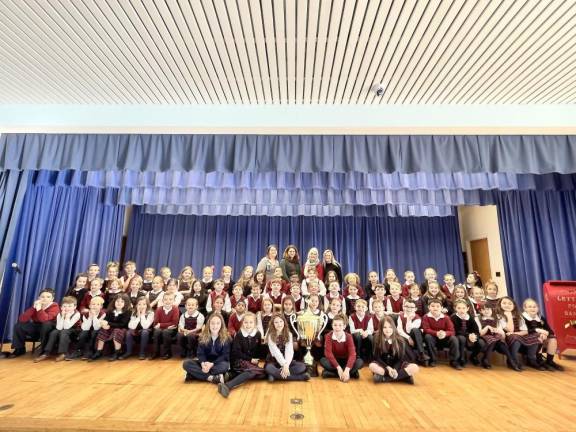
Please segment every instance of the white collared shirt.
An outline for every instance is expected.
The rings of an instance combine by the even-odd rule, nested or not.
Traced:
[[[332,340],[336,341],[337,342],[344,343],[346,340],[346,334],[344,331],[341,333],[342,335],[339,339],[334,331],[333,333],[332,331],[332,337],[331,335]]]
[[[204,323],[205,319],[203,314],[201,314],[197,309],[193,314],[189,314],[187,311],[183,313],[180,317],[179,322],[179,329],[184,329],[185,327],[185,319],[188,318],[197,318],[196,325],[196,329],[194,330],[198,330],[201,329]]]
[[[258,332],[258,330],[259,329],[255,328],[249,333],[246,332],[245,329],[241,328],[240,331],[242,333],[243,337],[255,337]]]
[[[535,317],[531,317],[527,312],[523,312],[522,315],[525,320],[530,321],[535,321],[533,320],[540,322],[542,321],[540,315],[537,314]]]
[[[59,330],[64,330],[71,329],[77,323],[80,318],[80,314],[76,309],[73,314],[65,319],[63,317],[61,312],[57,316],[56,329]]]
[[[428,312],[426,315],[431,318],[437,321],[438,321],[444,318],[445,315],[442,313],[437,317],[436,317],[431,313],[433,312]]]
[[[131,315],[130,322],[129,320],[128,328],[134,330],[138,327],[139,323],[143,329],[149,329],[153,323],[154,319],[154,312],[151,310],[140,316],[138,315]]]

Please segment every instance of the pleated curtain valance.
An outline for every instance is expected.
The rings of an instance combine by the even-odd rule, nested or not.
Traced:
[[[332,136],[283,135],[279,136],[257,135],[165,135],[103,134],[3,134],[0,138],[0,170],[56,170],[73,169],[82,171],[125,170],[141,172],[191,171],[233,173],[237,172],[330,173],[459,173],[514,173],[519,174],[576,173],[576,136],[511,135],[507,136],[441,136],[437,135],[391,136]]]

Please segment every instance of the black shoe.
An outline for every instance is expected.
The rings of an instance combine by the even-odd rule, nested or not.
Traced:
[[[276,381],[275,380],[274,376],[269,374],[267,377],[268,382],[272,383],[272,382]]]
[[[229,387],[224,383],[222,383],[222,382],[218,384],[218,391],[224,398],[228,398],[230,391]]]
[[[482,367],[485,369],[490,369],[492,368],[491,364],[486,360],[488,359],[483,359],[481,363]]]
[[[480,364],[480,362],[476,356],[470,358],[471,362],[474,366],[479,366]]]
[[[419,354],[416,361],[419,365],[425,366],[427,365],[429,360],[430,360],[429,356],[426,355],[422,353],[420,354]]]
[[[450,363],[450,364],[453,368],[457,370],[461,370],[463,369],[461,365],[460,364],[460,363],[453,361],[451,362]]]
[[[323,379],[338,378],[338,374],[327,370],[323,370],[321,375]]]
[[[110,360],[110,362],[118,360],[120,356],[118,352],[114,352],[108,359],[109,362]]]
[[[146,355],[144,354],[140,354],[138,358],[140,359],[138,360],[146,360]]]
[[[359,371],[353,371],[351,372],[350,373],[350,377],[353,379],[358,379],[360,378]]]
[[[563,366],[560,365],[552,360],[548,361],[546,363],[550,370],[560,371],[564,371],[565,370]]]
[[[309,366],[307,366],[307,371],[310,375],[312,377],[317,377],[319,376],[318,372],[318,368],[316,364]]]
[[[131,355],[131,353],[125,353],[117,357],[117,360],[124,360],[128,359]]]
[[[72,361],[72,360],[80,358],[82,355],[81,351],[77,350],[70,354],[68,354],[65,358],[66,361]]]
[[[187,383],[194,381],[194,377],[190,373],[186,373],[185,379],[184,382]]]
[[[415,384],[413,376],[410,376],[403,381],[409,384],[413,385]]]
[[[529,360],[528,362],[528,366],[539,371],[546,371],[546,368],[542,365],[534,361]]]
[[[428,368],[429,367],[433,368],[437,366],[437,362],[434,360],[430,360],[428,364]]]
[[[170,354],[166,354],[162,356],[162,360],[167,360],[171,358],[173,356]]]
[[[374,374],[373,377],[373,382],[376,383],[381,383],[385,382],[384,375],[376,374]]]
[[[22,356],[27,353],[26,352],[25,349],[16,349],[8,354],[7,358],[16,358]]]
[[[97,360],[102,357],[102,351],[97,351],[87,360],[89,361],[93,361]]]

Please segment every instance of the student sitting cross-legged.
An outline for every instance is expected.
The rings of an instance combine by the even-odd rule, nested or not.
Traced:
[[[363,367],[363,362],[361,358],[357,357],[355,346],[352,336],[344,331],[346,324],[346,317],[342,315],[336,315],[332,321],[332,331],[325,335],[324,357],[319,361],[324,369],[322,375],[323,378],[338,378],[343,382],[348,382],[350,378],[359,379],[359,369]]]

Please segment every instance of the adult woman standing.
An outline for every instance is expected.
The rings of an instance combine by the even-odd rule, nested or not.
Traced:
[[[295,245],[288,245],[285,249],[283,254],[283,258],[280,262],[280,266],[282,269],[282,278],[287,281],[289,281],[290,276],[294,274],[298,275],[299,280],[301,278],[302,270],[300,263],[299,252]]]
[[[323,253],[323,273],[326,277],[329,271],[335,271],[339,284],[342,285],[343,280],[342,273],[342,269],[340,263],[336,259],[332,250],[326,249]]]
[[[306,261],[304,265],[303,272],[304,277],[308,277],[308,270],[312,269],[316,270],[316,273],[319,280],[324,281],[324,272],[322,263],[319,259],[319,252],[316,247],[312,247],[308,252]]]
[[[260,261],[257,266],[256,273],[260,272],[264,272],[266,276],[266,280],[272,280],[274,271],[277,267],[280,267],[280,264],[277,258],[278,254],[278,249],[276,245],[269,245],[266,250],[266,254]]]

